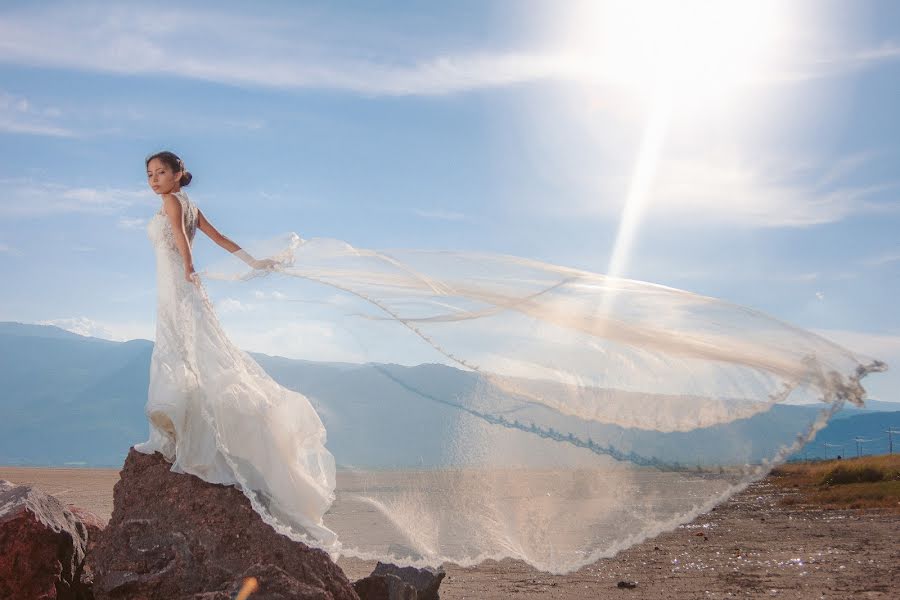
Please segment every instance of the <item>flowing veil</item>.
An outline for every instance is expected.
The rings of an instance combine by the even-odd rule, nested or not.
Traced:
[[[258,309],[259,327],[275,328],[297,348],[308,352],[293,372],[284,371],[280,381],[308,396],[323,420],[338,469],[335,501],[325,516],[325,524],[339,535],[341,554],[414,565],[473,564],[489,558],[516,558],[555,574],[571,571],[693,518],[761,476],[802,447],[846,401],[861,406],[865,392],[859,381],[868,373],[886,369],[884,363],[858,355],[822,337],[747,308],[680,290],[506,255],[457,251],[369,250],[331,239],[303,239],[291,233],[244,247],[257,258],[272,258],[276,267],[255,271],[230,256],[200,271],[212,294],[249,298]]]

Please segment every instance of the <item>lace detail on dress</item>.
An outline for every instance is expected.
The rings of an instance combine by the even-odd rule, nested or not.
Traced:
[[[170,249],[178,252],[170,221],[161,208],[154,216],[148,226],[148,235],[157,247],[161,241]],[[173,193],[179,200],[182,207],[183,220],[188,240],[192,243],[196,233],[198,209],[183,190]]]

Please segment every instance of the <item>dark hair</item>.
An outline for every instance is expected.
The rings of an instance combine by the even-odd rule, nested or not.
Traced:
[[[172,172],[184,171],[179,181],[181,186],[188,186],[192,179],[192,174],[185,169],[183,161],[175,154],[169,151],[162,151],[148,157],[145,162],[145,167],[149,166],[149,162],[154,159],[158,159],[174,171]]]

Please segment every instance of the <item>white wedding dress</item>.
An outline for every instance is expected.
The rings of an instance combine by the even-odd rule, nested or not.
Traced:
[[[290,372],[303,394],[281,386],[223,333],[203,284],[188,283],[167,217],[158,213],[147,226],[158,264],[158,319],[147,406],[151,437],[135,449],[164,454],[174,470],[240,488],[266,522],[287,536],[339,555],[421,566],[515,558],[552,573],[567,573],[694,518],[801,450],[847,401],[861,406],[866,396],[860,379],[887,366],[805,330],[750,309],[686,291],[513,256],[457,250],[368,249],[325,238],[302,239],[294,232],[245,246],[251,255],[275,262],[271,269],[251,269],[228,253],[200,273],[204,281],[217,280],[237,297],[253,298],[258,327],[283,327],[308,360],[291,362]],[[187,235],[194,240],[197,208],[184,191],[179,192]]]
[[[177,249],[169,219],[161,210],[152,217],[146,230],[156,253],[158,298],[156,338],[151,360],[149,389],[145,412],[149,420],[149,439],[133,447],[143,453],[160,452],[172,465],[172,472],[189,473],[213,483],[236,485],[251,501],[254,509],[277,531],[333,552],[338,547],[337,536],[323,524],[322,518],[334,499],[335,459],[325,446],[326,430],[306,396],[277,384],[248,354],[234,345],[223,330],[201,281],[195,284],[185,280],[182,256]],[[186,234],[192,244],[197,228],[197,208],[184,190],[174,193],[181,202]]]

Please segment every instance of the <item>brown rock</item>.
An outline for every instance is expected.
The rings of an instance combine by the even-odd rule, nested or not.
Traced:
[[[65,508],[84,524],[88,532],[89,542],[90,543],[91,538],[97,538],[106,525],[106,521],[101,518],[92,512],[72,504],[67,504]]]
[[[83,523],[87,532],[87,542],[85,550],[86,557],[96,547],[99,537],[106,525],[106,521],[95,514],[87,510],[72,504],[66,504],[67,510],[71,512],[73,516]],[[80,594],[86,598],[93,600],[93,595],[92,591],[94,578],[92,569],[89,563],[85,560],[76,574],[76,578],[79,583],[80,589]]]
[[[417,590],[417,600],[439,600],[439,587],[446,574],[442,567],[428,568],[402,567],[389,563],[378,562],[370,577],[385,576],[390,575],[395,576]]]
[[[392,574],[383,574],[381,575],[371,575],[356,581],[353,585],[361,600],[419,600],[416,588],[412,585],[402,580],[397,576]]]
[[[0,598],[7,600],[39,600],[44,599],[77,600],[90,597],[90,591],[80,584],[81,575],[88,535],[87,527],[56,498],[28,485],[16,485],[0,479]]]
[[[112,516],[96,547],[89,551],[87,561],[94,571],[94,592],[97,600],[118,598],[219,600],[232,597],[245,577],[256,576],[261,588],[250,597],[254,600],[292,598],[324,600],[359,600],[343,572],[325,552],[294,541],[278,533],[260,519],[245,496],[234,486],[211,484],[191,475],[170,472],[171,465],[158,453],[148,456],[131,448],[114,489],[114,506]]]

